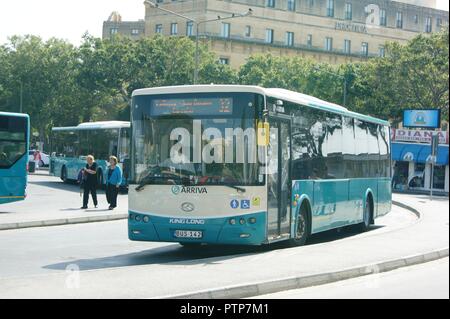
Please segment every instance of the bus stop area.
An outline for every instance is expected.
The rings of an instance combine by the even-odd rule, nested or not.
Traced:
[[[379,219],[369,232],[360,234],[351,230],[333,231],[313,236],[307,246],[291,248],[275,246],[261,248],[212,246],[189,249],[173,243],[130,242],[127,237],[127,220],[0,231],[0,253],[2,260],[0,267],[0,298],[118,298],[150,298],[173,297],[200,298],[241,298],[267,294],[289,289],[308,287],[369,274],[378,274],[389,270],[434,260],[448,256],[449,232],[449,215],[448,198],[437,197],[430,201],[429,196],[401,194],[394,194],[394,204],[391,213]],[[0,214],[1,224],[5,221],[13,222],[11,215],[26,221],[38,216],[53,218],[78,218],[82,215],[93,216],[102,216],[102,207],[95,211],[77,211],[80,199],[76,185],[66,185],[54,178],[42,175],[32,175],[29,181],[29,196],[25,202],[4,207],[17,209],[7,214]],[[114,213],[119,218],[127,209],[126,196],[121,195],[118,211]],[[49,207],[46,215],[42,207]]]
[[[95,210],[90,197],[90,207],[86,210],[79,209],[82,205],[82,191],[78,185],[74,184],[65,184],[59,178],[48,175],[48,170],[41,169],[28,176],[27,197],[25,201],[15,202],[0,206],[0,230],[46,226],[70,224],[122,219],[127,218],[127,196],[122,194],[118,196],[118,207],[113,211],[108,210],[108,206],[105,194],[103,190],[98,191],[99,206]]]

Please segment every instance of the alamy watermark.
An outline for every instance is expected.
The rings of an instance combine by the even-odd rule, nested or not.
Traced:
[[[172,130],[170,136],[170,140],[177,142],[170,148],[170,159],[175,164],[206,163],[204,164],[221,163],[242,163],[266,165],[268,161],[267,146],[270,149],[269,154],[273,157],[277,152],[277,147],[271,148],[271,141],[278,141],[278,130],[266,127],[250,128],[242,129],[241,127],[220,129],[211,127],[207,128],[202,131],[202,120],[193,120],[192,131],[181,127]]]

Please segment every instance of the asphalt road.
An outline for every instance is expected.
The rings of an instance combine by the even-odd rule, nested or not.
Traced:
[[[404,298],[411,299],[449,299],[449,258],[444,258],[439,260],[423,264],[402,268],[389,272],[361,277],[325,285],[288,291],[255,297],[257,298],[272,299],[400,299]]]
[[[199,250],[192,250],[184,248],[176,243],[130,242],[127,237],[127,220],[118,221],[47,227],[0,231],[0,279],[15,277],[38,275],[65,271],[68,266],[76,264],[81,271],[94,270],[141,265],[161,264],[184,261],[213,258],[232,258],[237,255],[247,255],[276,250],[281,247],[274,246],[261,248],[257,247],[205,247]],[[311,246],[348,239],[353,239],[369,235],[380,234],[410,225],[416,222],[416,217],[407,211],[401,210],[390,214],[378,220],[372,231],[364,234],[358,234],[349,229],[338,232],[332,231],[317,235],[312,237],[309,244]]]

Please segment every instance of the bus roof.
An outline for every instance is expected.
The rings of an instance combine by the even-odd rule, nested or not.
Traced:
[[[212,92],[224,93],[231,92],[235,93],[246,92],[261,94],[265,96],[287,101],[298,104],[310,107],[344,115],[366,121],[389,126],[389,122],[384,120],[358,113],[350,111],[346,108],[342,106],[322,100],[312,96],[284,89],[274,88],[265,88],[257,86],[233,85],[188,85],[184,86],[174,86],[138,89],[133,92],[132,96],[168,94],[187,93],[205,93]]]
[[[129,128],[130,126],[130,122],[122,121],[103,121],[99,122],[92,122],[82,123],[77,126],[69,127],[56,127],[52,128],[52,131],[64,131],[85,130],[92,130],[99,129],[97,130],[108,129]]]
[[[29,118],[29,115],[24,113],[16,113],[4,112],[0,112],[0,115],[4,116],[19,117]]]

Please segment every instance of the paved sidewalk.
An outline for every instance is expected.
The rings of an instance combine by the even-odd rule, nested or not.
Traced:
[[[404,227],[384,230],[383,225],[378,224],[372,231],[343,238],[289,249],[276,249],[250,250],[244,254],[228,255],[202,259],[191,259],[173,262],[153,261],[165,254],[160,246],[155,247],[149,242],[149,248],[136,257],[137,264],[119,267],[109,266],[84,270],[79,273],[79,285],[75,288],[67,287],[68,274],[62,270],[49,274],[17,278],[0,279],[0,297],[35,297],[35,286],[39,291],[39,297],[76,298],[153,298],[191,294],[191,296],[238,298],[270,293],[287,289],[282,279],[301,278],[296,281],[304,286],[315,276],[321,276],[325,281],[329,278],[345,278],[354,273],[352,269],[361,268],[359,275],[369,273],[377,270],[373,265],[384,263],[388,269],[406,266],[405,260],[416,262],[448,256],[449,234],[449,219],[448,200],[435,201],[428,203],[426,197],[400,196],[396,195],[394,199],[413,206],[421,212],[422,218],[416,222],[404,224]],[[95,263],[97,257],[79,260],[75,257],[63,264],[75,266]],[[386,217],[393,218],[406,211],[394,206],[394,212]],[[125,256],[106,253],[102,258],[117,260]],[[148,262],[143,264],[138,261],[145,257]],[[44,265],[53,269],[56,265]],[[222,249],[219,247],[211,247],[207,249]]]
[[[80,187],[75,184],[64,184],[59,178],[48,175],[48,171],[38,171],[29,175],[26,200],[8,204],[0,205],[0,230],[41,226],[50,225],[60,225],[72,223],[79,223],[127,218],[128,208],[127,195],[119,195],[118,202],[118,208],[113,211],[108,210],[108,206],[104,191],[99,190],[98,194],[99,206],[97,209],[93,208],[92,199],[90,197],[90,209],[81,211],[82,201],[80,194]]]

